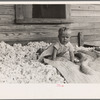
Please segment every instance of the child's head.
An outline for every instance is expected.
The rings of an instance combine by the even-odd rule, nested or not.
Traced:
[[[70,40],[71,34],[71,30],[69,28],[63,27],[61,28],[60,28],[58,32],[59,32],[58,37],[61,44],[65,44],[69,42]]]

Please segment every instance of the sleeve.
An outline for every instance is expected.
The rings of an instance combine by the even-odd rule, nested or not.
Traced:
[[[58,50],[59,48],[59,43],[57,43],[59,42],[55,43],[53,47]]]

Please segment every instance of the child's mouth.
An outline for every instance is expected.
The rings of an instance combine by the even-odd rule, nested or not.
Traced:
[[[64,41],[64,43],[67,43],[67,41]]]

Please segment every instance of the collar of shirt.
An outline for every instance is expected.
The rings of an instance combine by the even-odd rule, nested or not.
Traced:
[[[64,45],[59,42],[61,41],[58,41],[61,46],[66,46],[67,47],[70,42],[69,42]]]

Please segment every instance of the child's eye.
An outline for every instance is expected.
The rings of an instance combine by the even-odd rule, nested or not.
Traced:
[[[68,38],[70,37],[65,37]]]

